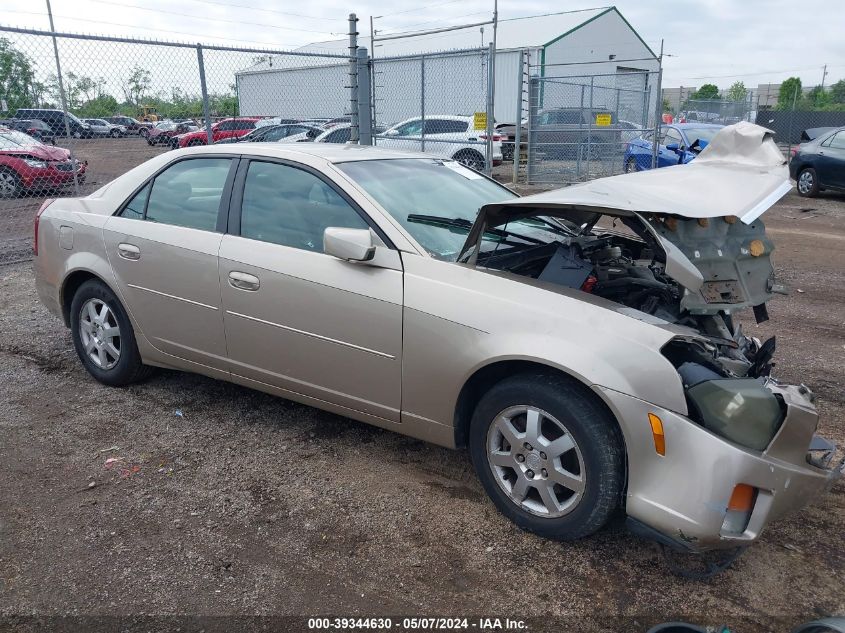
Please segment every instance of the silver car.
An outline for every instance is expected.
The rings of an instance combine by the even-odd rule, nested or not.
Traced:
[[[814,436],[818,420],[809,388],[782,384],[769,375],[774,344],[745,336],[733,316],[748,306],[763,320],[766,302],[777,292],[769,256],[773,247],[758,216],[784,192],[783,158],[764,130],[740,125],[719,135],[692,165],[621,176],[524,198],[453,160],[375,148],[328,144],[243,144],[190,148],[157,156],[86,197],[44,203],[36,221],[36,279],[40,300],[70,327],[77,354],[94,379],[113,386],[141,380],[157,366],[189,371],[251,387],[444,446],[467,446],[480,480],[499,510],[519,526],[550,538],[575,539],[596,532],[619,507],[627,513],[632,530],[692,552],[752,543],[770,520],[801,507],[835,481],[834,446]]]
[[[108,136],[115,138],[126,136],[127,132],[127,128],[123,125],[115,124],[103,119],[84,119],[84,122],[88,124],[91,128],[92,133],[96,136]]]

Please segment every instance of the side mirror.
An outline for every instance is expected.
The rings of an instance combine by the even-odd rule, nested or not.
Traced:
[[[352,262],[365,262],[374,258],[376,249],[369,229],[355,229],[335,227],[327,227],[324,232],[324,252],[340,259]]]
[[[386,130],[383,134],[386,136],[398,136],[399,134],[398,130],[394,129],[388,129],[390,130]]]

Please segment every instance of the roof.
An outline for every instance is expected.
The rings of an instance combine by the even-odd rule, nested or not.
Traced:
[[[542,48],[563,38],[605,14],[614,12],[639,36],[616,7],[610,6],[511,18],[499,18],[496,43],[498,51],[527,48]],[[373,58],[455,50],[486,48],[492,40],[493,30],[491,25],[486,25],[482,36],[476,27],[442,33],[377,42]],[[348,54],[348,38],[310,43],[299,48],[297,52],[323,52]],[[370,49],[370,34],[361,33],[358,40],[360,46]],[[269,69],[270,65],[265,59],[247,70],[256,71]],[[343,59],[324,59],[324,63],[343,64]],[[385,31],[382,36],[399,32]]]
[[[371,146],[347,144],[323,143],[304,143],[292,144],[270,142],[266,143],[248,143],[248,147],[238,147],[239,144],[200,146],[179,150],[184,153],[199,154],[240,154],[294,159],[298,156],[311,156],[323,159],[331,163],[338,163],[371,160],[409,159],[434,158],[442,161],[442,156],[436,156],[418,152],[393,150]]]

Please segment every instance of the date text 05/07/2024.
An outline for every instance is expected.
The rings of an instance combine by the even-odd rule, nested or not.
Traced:
[[[398,630],[402,631],[415,630],[471,630],[486,632],[512,630],[527,631],[527,626],[524,620],[519,619],[488,617],[469,618],[465,617],[406,617],[402,618],[376,617],[316,617],[307,619],[308,630],[322,631],[337,630],[362,630],[379,631]]]

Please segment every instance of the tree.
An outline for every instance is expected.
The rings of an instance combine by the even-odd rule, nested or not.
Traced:
[[[802,103],[802,109],[819,110],[826,108],[831,102],[830,95],[824,90],[822,86],[817,85],[808,92]]]
[[[745,101],[749,92],[742,81],[738,81],[731,85],[727,92],[727,99],[736,102]]]
[[[664,112],[673,112],[673,108],[672,108],[668,98],[664,97],[662,103],[662,107]]]
[[[799,102],[802,92],[802,84],[800,78],[796,77],[790,77],[781,83],[778,96],[777,110],[791,110],[795,104]]]
[[[140,106],[143,99],[151,84],[151,72],[138,66],[134,66],[131,71],[129,76],[123,86],[123,90],[125,98],[128,103],[136,108]]]
[[[691,98],[697,100],[716,100],[720,99],[720,95],[718,87],[714,84],[703,84],[694,94]]]
[[[845,79],[842,79],[831,85],[830,96],[832,103],[837,104],[845,104]]]
[[[6,101],[9,112],[14,113],[18,108],[32,105],[34,74],[31,60],[24,54],[16,49],[8,39],[0,38],[0,98]]]

